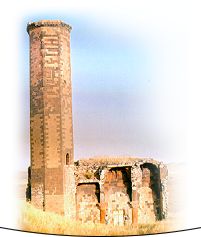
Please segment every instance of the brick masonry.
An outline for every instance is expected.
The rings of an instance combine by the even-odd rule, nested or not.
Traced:
[[[71,70],[70,65],[70,26],[60,21],[41,21],[28,24],[27,30],[30,37],[30,104],[31,108],[30,117],[31,155],[31,184],[32,202],[35,206],[48,211],[55,211],[62,214],[64,213],[64,178],[63,180],[65,163],[68,156],[68,164],[73,164],[73,139],[72,116]]]
[[[28,24],[27,28],[30,38],[30,104],[31,108],[30,117],[31,165],[29,169],[28,188],[26,193],[27,199],[31,201],[34,206],[45,211],[50,211],[58,213],[65,216],[70,219],[76,219],[82,222],[107,223],[106,224],[123,226],[138,223],[148,223],[163,219],[167,217],[168,209],[167,202],[168,204],[167,179],[168,175],[167,168],[163,163],[150,159],[125,158],[101,159],[94,159],[82,160],[74,162],[73,145],[72,106],[70,51],[70,35],[71,27],[61,21],[55,21],[44,20]]]
[[[86,223],[89,222],[99,223],[100,221],[100,209],[98,208],[100,191],[99,186],[97,183],[85,183],[77,185],[77,204],[76,202],[77,208],[77,218],[78,220]]]
[[[122,158],[117,159],[103,160],[101,161],[96,159],[82,160],[75,162],[75,167],[74,171],[77,197],[77,211],[79,214],[79,221],[86,222],[96,220],[96,222],[105,223],[115,225],[128,225],[138,223],[149,223],[166,218],[168,213],[167,204],[167,175],[168,175],[166,166],[162,163],[152,159]],[[90,210],[96,210],[91,216],[97,216],[95,217],[86,219],[85,216],[89,216]],[[82,210],[82,214],[80,214],[80,207],[81,197],[83,197]],[[100,213],[96,211],[98,206]],[[96,185],[96,189],[92,185]],[[82,188],[80,192],[80,184]],[[91,188],[89,193],[89,187]],[[91,206],[96,207],[95,209]]]

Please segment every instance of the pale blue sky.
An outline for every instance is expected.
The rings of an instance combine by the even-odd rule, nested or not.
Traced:
[[[185,61],[186,51],[182,52],[183,46],[180,41],[185,35],[185,31],[174,32],[161,31],[160,27],[150,31],[149,26],[142,32],[136,27],[124,28],[118,23],[101,21],[88,14],[64,13],[60,14],[48,13],[41,13],[27,16],[23,18],[19,33],[20,37],[20,57],[22,101],[24,105],[21,109],[24,116],[22,123],[23,157],[27,157],[22,163],[23,168],[29,161],[29,39],[26,29],[27,22],[45,19],[60,19],[72,26],[71,39],[71,57],[72,73],[74,141],[75,159],[94,156],[121,156],[150,157],[167,162],[174,161],[178,148],[175,154],[175,143],[181,130],[178,123],[180,119],[174,112],[181,107],[181,101],[170,101],[177,96],[177,83],[186,74],[182,71]]]

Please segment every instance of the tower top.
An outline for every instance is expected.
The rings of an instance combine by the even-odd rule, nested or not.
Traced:
[[[40,20],[42,21],[33,22],[29,22],[27,25],[27,32],[30,33],[30,31],[36,28],[41,27],[64,27],[70,32],[72,28],[71,26],[60,20]]]

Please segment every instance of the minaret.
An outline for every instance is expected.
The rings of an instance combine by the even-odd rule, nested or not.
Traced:
[[[72,166],[74,161],[73,154],[73,137],[72,114],[72,101],[71,78],[70,51],[70,35],[71,27],[63,22],[58,20],[43,20],[38,22],[29,23],[27,29],[30,39],[30,129],[31,153],[31,201],[33,205],[46,211],[51,211],[64,214],[64,200],[66,167]]]

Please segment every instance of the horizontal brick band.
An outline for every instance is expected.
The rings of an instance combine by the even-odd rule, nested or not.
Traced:
[[[72,28],[71,26],[67,24],[62,21],[58,20],[43,20],[41,21],[35,22],[31,22],[27,24],[27,31],[28,33],[32,30],[39,27],[64,27],[70,32]]]

